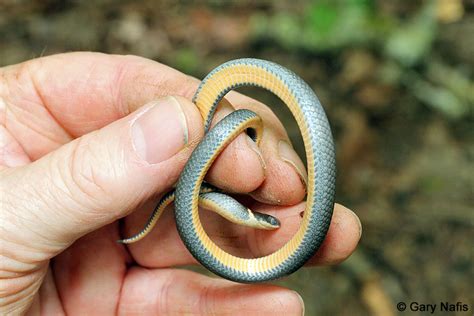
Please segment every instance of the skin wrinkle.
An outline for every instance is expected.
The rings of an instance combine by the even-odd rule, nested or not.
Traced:
[[[83,203],[79,202],[84,200],[92,203],[82,206],[88,215],[100,215],[95,210],[101,210],[103,205],[108,205],[108,201],[104,201],[110,194],[106,188],[98,182],[94,182],[94,166],[90,166],[90,175],[87,175],[82,166],[84,161],[82,157],[89,155],[92,152],[85,136],[77,139],[71,150],[69,164],[63,168],[58,168],[64,172],[61,172],[63,181],[71,194],[67,195],[74,199],[74,202],[80,205]],[[75,216],[74,218],[87,225],[91,219],[84,221],[79,218],[83,216]],[[73,198],[79,194],[84,196]],[[100,218],[94,218],[93,221],[94,221]],[[72,185],[68,184],[72,181]],[[80,191],[75,190],[76,188]]]
[[[119,117],[124,117],[134,111],[130,108],[130,104],[124,104],[123,100],[127,99],[122,96],[122,92],[125,90],[123,87],[126,76],[129,72],[129,66],[131,63],[126,60],[117,67],[116,79],[109,85],[112,97],[112,98],[117,106],[118,113]]]
[[[0,279],[3,280],[3,279],[7,280],[13,278],[15,278],[22,275],[23,274],[16,271],[11,271],[9,270],[10,268],[6,262],[7,260],[12,261],[10,258],[4,255],[0,255],[0,257],[2,264],[2,268],[1,266],[2,271],[0,273]],[[2,292],[1,288],[0,290],[0,294]]]
[[[260,250],[262,249],[260,240],[257,238],[257,234],[256,230],[252,229],[247,229],[246,234],[244,234],[245,238],[245,242],[248,250],[253,258],[256,258],[256,254],[261,255],[263,252]]]
[[[30,62],[26,62],[26,64],[25,68],[29,78],[32,84],[33,90],[39,100],[41,105],[43,105],[43,106],[47,113],[53,120],[55,124],[56,124],[62,129],[69,139],[73,139],[74,138],[71,134],[65,127],[64,125],[60,123],[57,119],[52,113],[48,106],[47,102],[45,102],[45,98],[43,96],[41,89],[39,88],[40,86],[36,81],[34,74],[36,74],[41,71],[37,68],[35,72],[31,70],[33,64]],[[62,144],[58,142],[59,146],[60,145]]]
[[[37,71],[42,67],[38,66],[36,70],[31,70],[32,66],[30,66],[40,62],[42,63],[44,62],[40,59],[33,61],[29,61],[17,66],[21,69],[15,72],[16,76],[19,77],[21,72],[26,72],[28,79],[32,84],[34,90],[37,97],[42,103],[49,116],[53,119],[56,125],[60,127],[62,131],[67,134],[70,139],[72,139],[71,133],[61,124],[59,123],[57,119],[52,113],[49,108],[47,103],[43,97],[40,86],[36,82],[35,77],[31,72]],[[40,132],[29,126],[24,122],[23,125],[38,134],[42,136],[51,141],[59,146],[63,143],[53,139],[49,136]],[[92,76],[92,70],[88,72],[89,76]],[[115,86],[114,84],[110,84],[111,87]],[[89,124],[92,121],[88,121]],[[55,58],[54,56],[51,58]]]
[[[1,260],[8,260],[14,264],[9,264],[2,267],[2,274],[0,275],[0,279],[5,280],[12,280],[16,278],[22,277],[30,273],[34,273],[42,267],[37,265],[42,263],[40,262],[36,263],[26,264],[22,262],[19,262],[12,258],[3,256]],[[23,265],[26,267],[23,269],[18,269],[23,267],[20,266]]]
[[[206,284],[201,290],[198,301],[199,310],[200,310],[202,315],[215,315],[215,308],[211,303],[216,296],[214,293],[215,289],[215,287],[210,284]]]
[[[128,260],[126,259],[124,263],[123,272],[121,273],[120,288],[118,292],[117,299],[115,304],[114,315],[118,315],[119,310],[120,306],[120,300],[122,296],[122,292],[124,287],[126,275],[129,270],[127,266],[127,261],[130,261],[132,258],[129,253],[127,247],[121,247],[121,249],[125,254],[126,258],[128,258]],[[115,240],[119,236],[115,236]]]
[[[32,303],[32,300],[26,304],[22,304],[23,301],[27,300],[35,294],[38,290],[46,274],[47,268],[47,261],[45,265],[41,266],[43,268],[39,272],[44,272],[39,277],[32,274],[30,276],[34,282],[31,282],[31,285],[28,285],[22,289],[8,296],[9,299],[5,299],[5,297],[2,297],[2,305],[6,306],[11,305],[9,310],[13,314],[17,312],[21,314],[22,313],[27,310]]]
[[[10,280],[4,284],[8,284],[8,296],[5,296],[5,292],[0,290],[0,298],[3,299],[6,297],[10,297],[21,296],[20,293],[34,284],[41,278],[45,267],[46,266],[42,265],[36,269],[32,269],[29,273],[22,273],[21,277],[11,278],[2,278],[2,280]],[[11,291],[12,287],[15,290]]]
[[[65,316],[65,308],[63,302],[63,301],[61,298],[60,292],[58,290],[58,286],[56,283],[57,280],[56,275],[54,269],[55,263],[53,258],[50,263],[49,270],[51,274],[51,280],[52,286],[58,300],[59,305],[61,308],[61,310]]]
[[[96,175],[95,166],[91,165],[84,164],[84,160],[83,157],[91,157],[90,160],[95,162],[94,155],[94,150],[90,148],[92,147],[86,136],[78,139],[72,151],[71,155],[70,166],[65,170],[70,170],[69,176],[74,183],[73,187],[78,187],[83,194],[86,195],[87,200],[92,200],[98,205],[92,205],[92,210],[93,209],[100,209],[104,197],[110,196],[108,190],[101,183],[101,181],[97,181],[98,177]],[[110,169],[114,173],[111,177],[116,179],[115,168]],[[86,190],[89,186],[92,190]],[[105,204],[109,204],[106,201]],[[88,208],[91,208],[90,204]]]
[[[161,91],[160,86],[163,85],[165,79],[152,77],[149,75],[147,73],[148,66],[143,64],[143,62],[139,63],[134,63],[137,62],[136,58],[132,58],[128,56],[123,57],[126,58],[130,58],[130,65],[135,66],[135,71],[131,71],[132,75],[125,82],[125,78],[122,78],[120,88],[119,87],[120,95],[120,99],[131,99],[124,107],[124,111],[133,112],[142,106],[146,101],[142,99],[140,93],[142,91],[129,91],[129,87],[130,83],[129,81],[138,83],[142,86],[149,86],[154,88],[157,92],[150,98],[148,98],[147,102],[151,99],[157,98],[160,94],[158,91]],[[137,97],[140,101],[141,104],[137,104],[138,101],[136,99],[128,97],[124,97],[123,94],[128,95],[138,95]],[[122,75],[126,74],[125,70]]]
[[[84,84],[90,82],[90,77],[91,79],[92,75],[98,66],[99,62],[97,61],[95,61],[88,66],[88,70],[83,79],[81,83]],[[113,85],[114,84],[110,85],[113,86]],[[85,86],[87,86],[86,84]]]
[[[169,302],[170,298],[169,291],[173,280],[172,275],[171,273],[167,273],[167,274],[164,280],[161,284],[160,293],[159,298],[161,299],[155,304],[158,306],[157,310],[159,311],[163,311],[163,314],[168,314],[170,310],[168,306],[174,306],[173,302]]]
[[[3,125],[0,125],[0,169],[7,169],[7,165],[11,164],[11,159],[16,160],[12,157],[17,157],[17,159],[22,159],[21,163],[15,162],[14,164],[18,166],[19,165],[29,162],[24,154],[24,150],[21,146],[17,144],[17,142]],[[0,107],[2,101],[0,98]],[[13,165],[9,167],[14,167]]]
[[[50,170],[57,170],[60,177],[59,185],[67,190],[66,196],[70,197],[69,201],[72,201],[75,205],[80,206],[80,210],[86,210],[95,207],[89,203],[87,205],[82,202],[84,200],[91,202],[91,201],[87,199],[88,197],[93,201],[97,200],[87,192],[83,187],[82,183],[77,178],[77,173],[75,170],[77,156],[77,151],[81,142],[84,140],[78,139],[75,144],[73,144],[67,159],[64,160],[66,165],[65,167],[63,163],[59,162],[59,168]],[[87,198],[86,199],[78,198],[73,198],[79,193],[83,195]],[[68,215],[69,219],[79,220],[74,217],[74,218]],[[69,183],[72,182],[72,185]]]
[[[246,153],[248,150],[248,146],[247,144],[243,145],[242,143],[246,140],[239,137],[237,137],[235,141],[228,145],[233,147],[230,157],[231,160],[236,162],[236,165],[239,161],[243,161],[243,157],[240,157],[242,153]],[[226,181],[226,179],[221,179],[220,182],[220,186],[228,192],[232,194],[231,189],[232,179],[228,179],[231,181]],[[230,169],[226,172],[232,172],[232,168],[227,168]]]
[[[37,281],[36,286],[30,287],[34,290],[30,293],[26,293],[29,295],[25,295],[24,299],[28,299],[28,296],[32,295],[33,296],[33,300],[32,300],[25,306],[20,306],[20,310],[23,312],[27,312],[27,314],[31,314],[29,312],[33,309],[32,307],[36,307],[37,311],[41,311],[41,303],[39,299],[39,294],[43,281],[45,278],[47,273],[47,269],[45,269],[43,276]],[[39,304],[36,306],[34,306],[34,304]]]
[[[62,197],[67,196],[72,197],[73,195],[70,188],[67,184],[67,177],[62,170],[67,170],[64,168],[53,168],[49,167],[48,169],[58,171],[50,177],[53,179],[57,179],[56,175],[58,175],[60,180],[59,183],[63,185],[56,185],[55,190],[59,190],[64,191],[64,189],[68,190],[70,193],[60,197],[52,193],[53,192],[50,187],[46,192],[51,192],[48,197],[44,197],[44,193],[36,192],[37,200],[43,200],[44,210],[48,210],[48,204],[46,199],[51,199],[55,200],[56,205],[66,204],[72,202],[80,209],[87,209],[91,206],[86,205],[75,199],[68,199],[67,203],[63,201]],[[50,238],[43,236],[44,239],[43,244],[49,244],[53,247],[47,251],[51,256],[55,255],[57,250],[68,246],[72,240],[69,240],[65,243],[60,244],[57,242],[52,243]],[[79,224],[82,226],[90,224],[91,220],[81,220],[81,218],[77,216],[73,216],[72,212],[63,212],[59,217],[67,217],[69,220]],[[51,229],[56,226],[50,222],[52,217],[49,217],[50,221],[48,222],[43,222],[43,224]],[[29,187],[35,191],[40,189],[36,186],[31,186]],[[66,161],[67,164],[67,159],[58,161],[60,165]],[[58,219],[58,214],[52,214],[54,217]],[[57,184],[59,181],[53,181],[52,184]],[[53,163],[54,159],[49,162]],[[57,229],[53,229],[53,231],[57,231]],[[55,208],[58,210],[62,208]],[[70,206],[69,209],[73,209]]]
[[[65,313],[66,315],[66,307],[64,303],[66,301],[64,295],[67,294],[65,291],[57,291],[58,296],[62,309]],[[52,262],[51,267],[51,269],[53,277],[55,289],[57,290],[58,288],[57,280],[55,270],[55,264],[54,259],[50,262]]]
[[[172,71],[176,73],[176,77],[173,80],[174,84],[169,86],[173,86],[178,87],[180,88],[175,92],[176,94],[185,98],[191,101],[197,89],[200,82],[200,80],[188,75],[184,75],[181,73],[173,69],[174,70]]]
[[[60,181],[54,181],[50,182],[55,186],[54,190],[50,190],[47,192],[51,192],[50,197],[57,205],[64,205],[64,207],[60,207],[56,208],[57,210],[64,209],[74,209],[78,212],[65,212],[52,214],[55,218],[62,217],[66,217],[69,221],[83,225],[88,225],[90,221],[86,221],[82,220],[73,214],[80,213],[80,210],[88,210],[89,206],[82,202],[78,199],[73,199],[71,190],[69,186],[67,185],[66,180],[64,173],[60,167],[56,170],[59,177]],[[60,197],[56,195],[52,194],[56,190],[60,191],[65,193]],[[64,196],[70,197],[65,202],[62,198]],[[74,205],[74,207],[67,206],[71,201]],[[51,229],[52,228],[50,223],[48,223]],[[57,179],[57,176],[52,178]],[[70,243],[71,241],[67,242]]]
[[[41,289],[41,285],[37,293],[35,293],[30,306],[28,309],[28,310],[25,315],[29,316],[36,315],[41,315],[41,306],[40,297],[39,293]]]
[[[5,85],[9,92],[7,95],[5,105],[6,103],[5,116],[5,127],[8,127],[8,113],[11,113],[17,120],[13,120],[19,123],[23,126],[44,138],[59,146],[63,143],[53,138],[54,137],[35,128],[22,120],[18,119],[21,117],[12,109],[14,108],[18,111],[22,111],[26,113],[30,113],[21,107],[17,106],[10,96],[11,96],[11,89],[9,89],[9,82],[7,75],[4,75],[5,81]],[[32,62],[29,61],[18,65],[18,69],[13,68],[13,75],[15,78],[12,82],[18,82],[24,81],[26,76],[26,84],[23,86],[28,86],[28,82],[30,83],[34,93],[36,94],[36,98],[41,102],[32,102],[36,105],[43,105],[41,97],[36,92],[37,89],[33,80],[30,70]],[[46,107],[47,106],[43,106],[46,112],[61,129],[65,132],[54,117]],[[42,62],[40,59],[36,61],[41,64]],[[21,143],[17,140],[18,143],[23,147]]]
[[[186,98],[190,100],[192,99],[201,81],[196,78],[193,77],[188,75],[185,75],[185,85],[182,85],[183,89],[182,87],[181,95]]]
[[[46,297],[45,288],[50,285],[51,281],[51,274],[49,266],[46,272],[46,274],[41,285],[39,289],[36,293],[29,311],[28,311],[27,315],[36,315],[41,315],[42,310],[46,309],[48,306],[48,301],[50,302],[56,298],[57,297],[53,297],[47,296]],[[34,313],[32,314],[32,310]],[[55,296],[54,293],[53,296]]]
[[[94,70],[98,67],[99,63],[98,61],[94,61],[93,63],[86,65],[88,66],[87,70],[88,70],[86,74],[85,74],[81,83],[86,86],[89,81],[89,77],[90,78],[93,76]],[[103,122],[103,120],[89,120],[86,122],[80,122],[80,123],[89,125],[96,126],[96,125],[90,123],[99,122]],[[114,84],[114,80],[113,80],[109,83],[109,87],[111,91],[115,85]],[[56,58],[59,62],[64,56],[62,55],[60,56],[52,56]],[[63,129],[65,131],[72,135],[73,133],[69,132],[63,125],[60,125]],[[111,122],[110,118],[105,120],[106,124]],[[115,119],[116,119],[123,117],[119,115],[115,115]],[[114,107],[112,107],[113,112],[117,112],[117,109]],[[44,103],[44,106],[48,108],[48,104]],[[56,119],[56,118],[53,114],[52,116]],[[79,135],[75,135],[74,139],[76,137]],[[110,102],[114,105],[115,103]],[[112,92],[111,95],[113,96]],[[104,91],[106,90],[105,88]]]
[[[31,249],[30,253],[39,253],[43,252],[44,255],[54,255],[55,251],[51,250],[57,248],[67,246],[67,244],[62,244],[60,245],[56,242],[51,244],[50,238],[48,238],[37,229],[42,226],[37,223],[42,222],[42,225],[46,226],[50,225],[50,223],[44,221],[42,217],[38,215],[33,211],[26,216],[20,218],[20,214],[16,214],[12,217],[16,220],[20,219],[29,232],[35,233],[35,240],[41,240],[42,249],[38,249],[38,242],[35,246],[36,248]],[[18,247],[23,242],[20,240],[14,240],[10,238],[11,242],[18,245],[12,249],[18,249]],[[44,259],[43,257],[35,259],[31,258],[27,262],[33,263]],[[36,201],[44,201],[43,196],[38,194]],[[33,187],[33,191],[29,191],[36,194],[36,187]],[[18,235],[13,233],[7,236],[13,237]],[[29,220],[29,216],[31,216],[35,218],[33,219]],[[31,202],[26,200],[27,205]],[[33,225],[28,225],[27,221]],[[29,246],[23,245],[24,248]]]
[[[34,295],[30,306],[26,314],[27,315],[41,315],[41,312],[42,304],[40,300],[40,294],[42,286],[42,284],[41,284],[38,290]],[[45,280],[42,282],[46,282]]]
[[[86,297],[93,298],[86,292],[89,290],[97,294],[96,298],[100,301],[102,296],[107,296],[103,303],[107,310],[113,310],[119,295],[120,283],[121,277],[126,270],[125,263],[127,259],[121,248],[115,245],[113,235],[105,235],[99,232],[97,232],[84,237],[79,241],[69,250],[64,255],[66,259],[72,265],[64,265],[63,258],[59,257],[58,264],[55,268],[59,278],[59,285],[61,292],[69,292],[83,302]],[[65,305],[70,311],[74,311],[74,307],[81,307],[76,305],[71,296],[66,294]],[[98,293],[91,285],[96,284],[103,289],[104,284],[108,284],[109,279],[114,286],[108,286],[109,291]],[[105,265],[107,261],[103,259],[110,255],[115,256],[119,260],[114,262],[109,266]],[[115,225],[109,225],[100,231],[115,232]],[[96,255],[93,254],[100,248],[104,248],[105,254],[101,252]],[[95,243],[92,245],[93,251],[88,248],[87,241]],[[88,264],[89,260],[86,259],[90,256],[94,265]],[[87,273],[92,273],[92,278],[87,278]],[[84,312],[79,309],[77,313],[84,314]],[[83,306],[88,310],[91,306]],[[107,276],[113,276],[113,279],[108,278]],[[82,285],[84,290],[79,290]],[[93,306],[98,303],[91,303]],[[115,248],[110,251],[111,247]]]
[[[20,107],[14,106],[10,102],[6,102],[5,128],[9,129],[8,128],[8,114],[14,118],[10,119],[10,120],[15,122],[38,135],[50,141],[58,147],[63,144],[56,140],[50,135],[39,130],[31,126],[26,122],[22,119],[19,118],[23,117],[17,113],[20,112],[29,113]],[[24,149],[26,147],[22,143],[15,138],[18,144]]]
[[[250,193],[251,197],[260,202],[272,205],[282,205],[282,201],[276,197],[272,190],[265,189],[269,186],[281,188],[287,179],[286,177],[278,177],[272,176],[273,181],[270,182],[269,177],[267,176],[261,186],[254,191]],[[292,168],[285,162],[281,161],[271,157],[268,161],[268,165],[272,166],[272,169],[281,169],[283,162],[287,167]],[[272,175],[278,174],[287,174],[287,172],[281,172],[281,170],[273,170]],[[288,196],[293,196],[294,192],[288,192]],[[301,183],[300,177],[297,174],[299,183]]]
[[[44,260],[43,258],[26,258],[29,256],[24,256],[24,258],[20,258],[26,253],[27,254],[37,251],[32,249],[27,246],[15,243],[15,242],[4,240],[5,243],[13,244],[17,247],[12,247],[9,249],[15,249],[15,251],[10,250],[10,252],[6,246],[3,251],[2,258],[3,256],[2,265],[1,278],[10,278],[34,271],[37,269],[36,265]],[[7,272],[7,275],[2,273]],[[20,250],[24,252],[18,251]]]
[[[146,59],[144,63],[142,59],[135,56],[124,56],[132,59],[130,63],[140,63],[141,71],[136,71],[136,73],[143,73],[142,75],[138,75],[133,79],[143,85],[152,86],[157,91],[151,98],[156,98],[171,95],[181,96],[189,100],[191,100],[197,88],[200,81],[188,75],[183,74],[165,65],[161,64],[160,66],[164,68],[163,73],[169,71],[172,76],[162,77],[158,77],[155,75],[150,75],[148,71],[150,64],[158,64],[155,62],[151,62]],[[137,105],[133,103],[128,105],[130,112],[137,110],[129,107]],[[136,70],[139,70],[137,65],[135,64]],[[130,91],[124,89],[125,93]],[[173,87],[171,92],[169,87]]]
[[[10,221],[14,221],[16,225],[19,221],[26,221],[29,217],[20,213],[22,212],[16,212],[14,211],[17,206],[19,201],[28,203],[30,201],[19,195],[15,195],[13,192],[9,194],[2,195],[2,204],[4,213],[1,214],[5,216],[5,219],[9,219]],[[1,227],[3,231],[6,226],[2,225]],[[5,180],[7,178],[8,174],[3,176]],[[4,170],[10,170],[9,168]],[[15,200],[16,202],[12,201]]]
[[[126,278],[130,270],[127,266],[127,264],[125,264],[125,268],[121,276],[120,287],[117,298],[114,315],[119,315],[122,298],[124,295],[123,290],[124,292],[124,287],[126,280]],[[125,252],[127,257],[132,259],[133,261],[133,258],[130,253],[128,247],[122,247]]]

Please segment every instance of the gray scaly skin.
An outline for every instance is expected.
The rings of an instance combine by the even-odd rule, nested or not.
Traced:
[[[234,65],[250,65],[262,68],[274,74],[284,82],[298,101],[303,113],[305,127],[309,134],[309,141],[314,152],[315,161],[314,186],[310,189],[314,190],[313,201],[306,201],[313,204],[313,212],[301,243],[287,259],[274,268],[262,272],[238,271],[223,264],[209,252],[201,242],[192,223],[192,214],[193,188],[200,185],[198,180],[201,169],[205,167],[212,154],[216,149],[232,132],[241,121],[257,115],[249,110],[238,110],[228,115],[206,134],[204,138],[194,151],[187,163],[177,183],[175,206],[175,216],[179,233],[187,248],[198,261],[211,271],[223,277],[234,281],[247,283],[271,280],[290,274],[300,268],[309,259],[313,256],[323,242],[328,230],[332,215],[334,203],[336,170],[334,145],[329,124],[324,111],[317,97],[311,88],[300,78],[296,74],[281,66],[271,62],[254,59],[240,59],[225,63],[214,70],[206,78],[210,78],[214,73],[225,67],[230,67]],[[223,96],[229,91],[243,85],[251,85],[246,83],[231,87],[220,93],[218,99],[214,103],[214,108]],[[212,117],[212,112],[206,121],[206,131]],[[201,84],[206,85],[206,79]]]

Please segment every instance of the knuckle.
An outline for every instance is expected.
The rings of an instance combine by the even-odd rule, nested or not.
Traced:
[[[110,182],[109,176],[99,170],[100,165],[93,163],[98,157],[90,142],[85,140],[85,137],[82,137],[71,143],[71,148],[69,152],[69,157],[65,161],[62,168],[59,168],[62,181],[65,185],[70,197],[77,203],[84,206],[89,210],[101,210],[105,205],[111,201],[114,195],[110,187],[106,184]]]
[[[186,98],[190,100],[192,99],[195,94],[199,84],[199,81],[193,77],[186,75],[182,78],[183,85],[178,85],[182,90],[180,94],[181,95]]]

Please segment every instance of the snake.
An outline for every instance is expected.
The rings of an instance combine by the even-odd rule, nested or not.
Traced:
[[[145,237],[151,230],[167,206],[174,202],[176,226],[180,237],[189,251],[204,267],[223,278],[242,283],[262,282],[277,279],[290,274],[302,267],[317,251],[324,240],[329,228],[334,207],[336,168],[334,143],[329,123],[325,111],[315,93],[307,83],[292,71],[274,62],[252,58],[243,58],[229,61],[212,70],[200,84],[193,98],[194,103],[204,119],[204,137],[194,150],[181,173],[174,189],[161,198],[142,231],[131,237],[119,241],[126,244],[135,242]],[[254,212],[242,205],[235,199],[204,181],[204,177],[214,161],[230,142],[242,133],[246,133],[259,145],[263,135],[263,121],[255,112],[245,109],[234,110],[211,128],[211,123],[219,103],[228,92],[243,86],[253,86],[268,90],[280,98],[292,113],[300,130],[305,149],[308,177],[306,191],[306,202],[301,223],[297,231],[281,248],[270,254],[255,258],[244,258],[233,255],[220,248],[205,232],[199,216],[199,206],[212,210],[235,223],[259,229],[278,229],[281,224],[277,218],[266,214]]]

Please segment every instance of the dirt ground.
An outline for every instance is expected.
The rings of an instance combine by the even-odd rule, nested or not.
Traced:
[[[337,144],[338,172],[337,200],[355,210],[362,220],[363,236],[359,248],[351,258],[338,266],[304,269],[277,283],[298,290],[305,300],[307,315],[395,315],[397,302],[463,302],[470,305],[470,315],[474,310],[474,213],[474,142],[473,127],[474,91],[474,2],[453,0],[421,1],[329,1],[232,1],[225,4],[217,0],[195,4],[185,1],[178,4],[171,1],[94,1],[42,1],[0,0],[0,67],[36,57],[67,51],[86,50],[120,54],[134,54],[153,59],[200,78],[222,62],[239,57],[254,57],[275,61],[295,71],[313,87],[327,110]],[[302,147],[297,130],[287,111],[276,111],[288,127],[288,131],[301,155]],[[250,89],[244,91],[270,105],[278,102],[275,98],[258,90]]]

